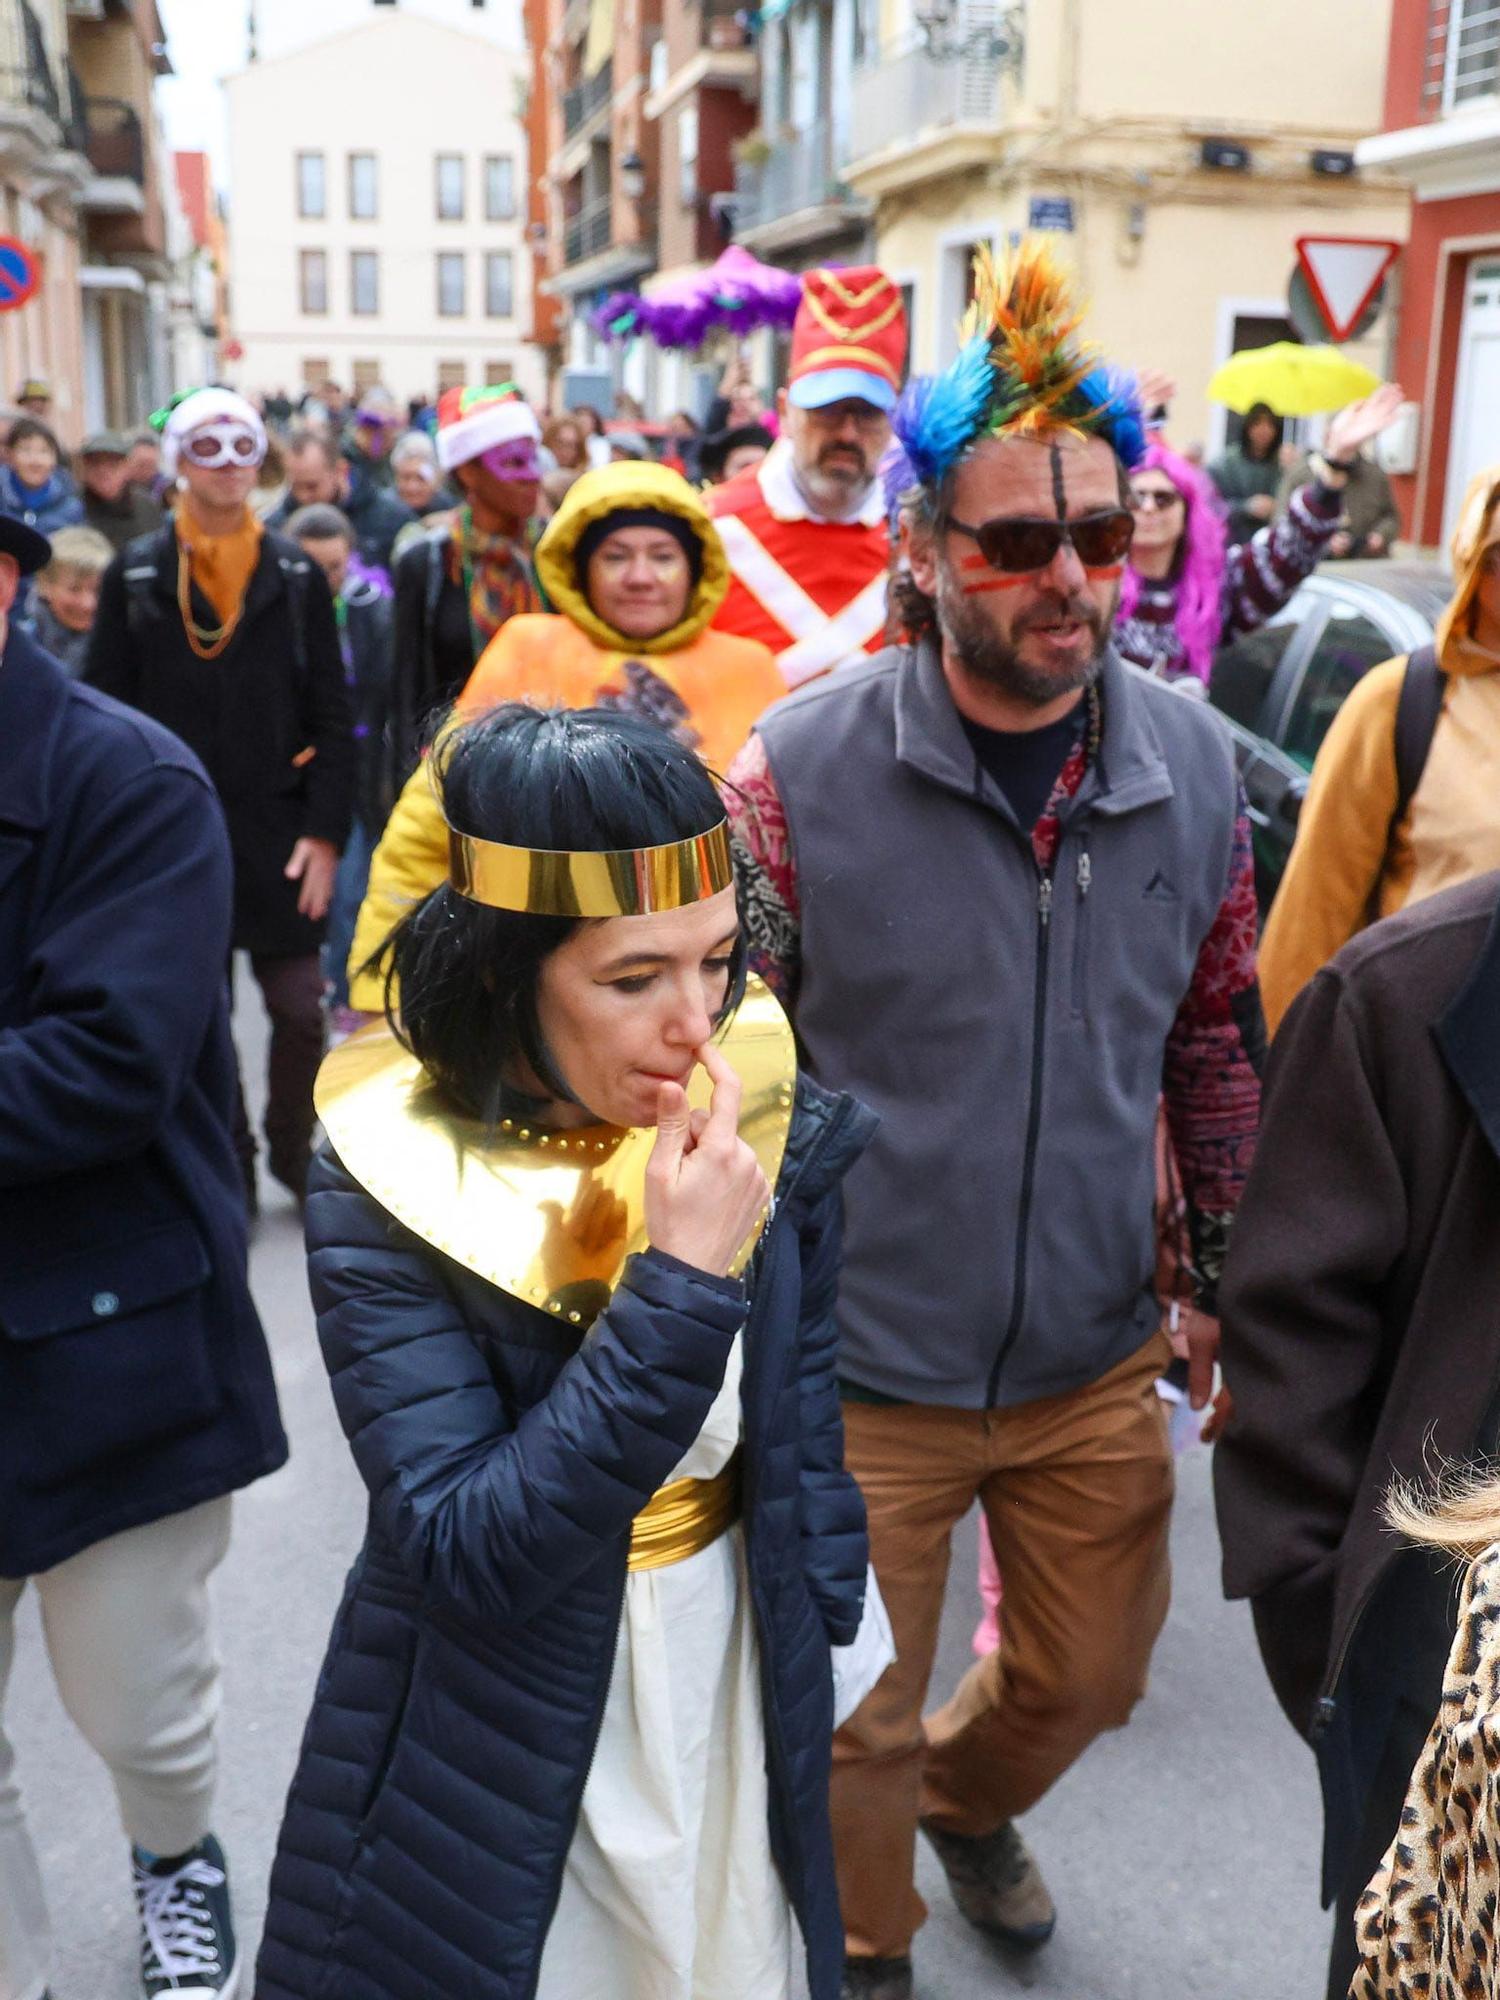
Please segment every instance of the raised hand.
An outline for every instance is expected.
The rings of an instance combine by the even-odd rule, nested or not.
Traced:
[[[723,1276],[769,1201],[770,1187],[752,1149],[738,1134],[741,1082],[719,1049],[705,1042],[696,1053],[714,1085],[709,1111],[693,1113],[682,1086],[663,1082],[659,1091],[656,1141],[646,1171],[645,1212],[648,1238],[654,1247],[712,1275]]]
[[[1349,404],[1330,419],[1322,448],[1325,457],[1335,460],[1349,459],[1393,421],[1406,398],[1399,384],[1386,382],[1367,396]]]

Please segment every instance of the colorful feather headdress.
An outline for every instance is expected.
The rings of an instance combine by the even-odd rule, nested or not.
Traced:
[[[1067,278],[1041,240],[1023,239],[998,268],[986,246],[975,252],[975,295],[959,327],[960,349],[955,361],[940,375],[910,381],[894,416],[894,427],[914,482],[934,488],[971,444],[984,437],[1042,435],[1059,430],[1104,437],[1127,468],[1135,464],[1146,447],[1146,431],[1134,377],[1105,365],[1094,346],[1080,335],[1082,316]]]

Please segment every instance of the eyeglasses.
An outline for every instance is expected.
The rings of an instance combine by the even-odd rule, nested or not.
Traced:
[[[1044,570],[1067,542],[1086,568],[1106,567],[1123,560],[1135,532],[1132,514],[1122,508],[1088,515],[1067,522],[1042,518],[997,518],[974,526],[950,516],[946,525],[974,540],[984,560],[997,571],[1020,573]]]
[[[204,426],[190,433],[182,442],[182,455],[198,467],[211,468],[235,464],[243,466],[258,464],[262,455],[262,444],[256,433],[246,426],[231,422]]]
[[[1132,489],[1130,505],[1135,512],[1168,511],[1182,504],[1182,496],[1174,489],[1153,489]]]

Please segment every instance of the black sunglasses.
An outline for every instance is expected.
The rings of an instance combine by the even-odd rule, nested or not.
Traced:
[[[1104,567],[1120,562],[1131,545],[1135,525],[1132,513],[1122,507],[1065,522],[1046,518],[1000,518],[973,525],[949,515],[946,525],[974,540],[985,562],[996,571],[1019,573],[1047,568],[1065,542],[1072,545],[1084,567]]]

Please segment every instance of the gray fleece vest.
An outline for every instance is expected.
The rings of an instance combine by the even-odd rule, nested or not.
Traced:
[[[840,1295],[841,1371],[852,1384],[905,1401],[966,1407],[1009,1405],[1069,1391],[1094,1381],[1142,1344],[1154,1328],[1154,1131],[1166,1041],[1229,883],[1238,790],[1230,739],[1210,710],[1109,655],[1104,671],[1101,751],[1066,809],[1052,877],[1039,877],[1029,839],[975,759],[931,647],[891,650],[812,684],[773,708],[759,726],[789,825],[801,903],[801,974],[794,1016],[812,1075],[830,1089],[851,1092],[880,1114],[880,1131],[845,1183],[846,1241]]]

